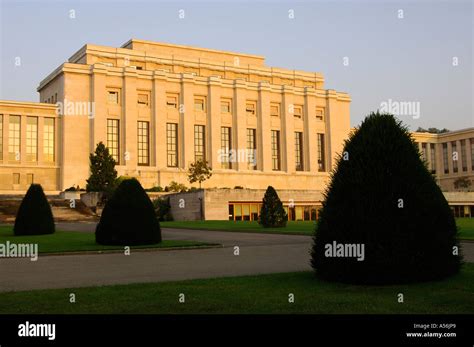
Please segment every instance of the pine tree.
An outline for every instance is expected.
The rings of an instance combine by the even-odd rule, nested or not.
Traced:
[[[54,220],[51,208],[40,184],[32,184],[29,188],[25,196],[22,201],[16,216],[14,228],[14,234],[18,236],[23,235],[32,235],[51,234],[55,232],[55,227]]]
[[[105,192],[112,188],[117,177],[117,172],[115,169],[116,162],[110,154],[108,149],[101,141],[97,146],[94,154],[90,153],[90,176],[87,182],[86,190],[89,192]]]
[[[287,223],[287,214],[284,209],[281,201],[276,191],[272,186],[268,186],[263,199],[259,219],[259,223],[264,227],[285,227]]]
[[[438,185],[421,158],[420,153],[407,128],[393,116],[376,112],[369,115],[345,143],[342,155],[338,158],[338,162],[327,190],[318,222],[312,252],[312,265],[319,277],[342,282],[388,284],[440,279],[457,273],[460,268],[461,259],[454,216]],[[363,257],[350,256],[349,249],[355,250],[351,245],[364,247]],[[344,247],[344,251],[336,256],[335,245]]]
[[[123,180],[107,202],[102,213],[101,218],[96,228],[96,242],[103,245],[122,245],[126,246],[137,245],[153,244],[161,242],[161,231],[159,222],[156,216],[153,204],[140,184],[135,178]]]

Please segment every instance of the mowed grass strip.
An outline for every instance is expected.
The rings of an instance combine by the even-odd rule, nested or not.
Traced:
[[[8,240],[10,243],[25,244],[37,243],[39,253],[54,253],[77,252],[84,252],[88,251],[93,252],[117,250],[123,250],[125,246],[104,246],[95,243],[95,233],[68,231],[57,231],[53,234],[29,236],[14,236],[12,226],[0,226],[0,243],[5,245]],[[136,249],[165,248],[174,248],[197,247],[214,246],[219,244],[217,244],[192,241],[170,240],[164,240],[158,244],[138,246],[130,246],[131,250]]]
[[[144,284],[121,285],[85,288],[44,290],[4,293],[0,294],[0,314],[7,314],[166,314],[285,314],[289,313],[312,314],[453,314],[474,312],[474,264],[466,264],[460,274],[443,281],[391,286],[360,286],[326,282],[316,279],[312,272],[283,273],[279,274]],[[69,303],[70,292],[76,294],[76,303]],[[398,303],[398,293],[404,293],[404,303]],[[178,302],[180,292],[185,294],[185,303]],[[288,298],[290,293],[294,294],[295,303],[289,303]]]
[[[284,234],[305,235],[312,236],[316,228],[316,223],[313,221],[289,221],[285,228],[264,228],[255,221],[221,221],[210,220],[206,221],[181,221],[161,222],[161,226],[164,228],[178,228],[185,229],[208,230],[212,230],[236,232],[265,233]],[[474,218],[457,218],[456,221],[460,231],[459,235],[460,239],[469,240],[474,240]]]

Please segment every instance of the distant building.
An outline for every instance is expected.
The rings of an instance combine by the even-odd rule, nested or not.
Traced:
[[[41,103],[0,102],[0,191],[25,191],[31,182],[41,183],[47,191],[60,191],[72,186],[84,187],[89,174],[89,155],[102,140],[116,160],[119,175],[136,176],[145,187],[165,186],[174,181],[187,184],[186,170],[197,159],[207,160],[213,169],[212,179],[204,183],[204,187],[226,187],[243,186],[260,190],[270,183],[278,189],[300,189],[323,190],[328,180],[330,171],[350,129],[349,109],[350,99],[348,94],[325,89],[322,74],[266,66],[261,56],[152,42],[132,39],[119,48],[87,44],[43,80],[38,87]]]

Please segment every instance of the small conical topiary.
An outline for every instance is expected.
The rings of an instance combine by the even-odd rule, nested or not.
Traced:
[[[285,227],[287,223],[287,214],[284,209],[281,201],[276,191],[272,186],[268,186],[263,199],[259,219],[259,223],[264,227]]]
[[[461,262],[455,219],[446,199],[422,160],[417,146],[412,139],[408,130],[393,115],[376,113],[368,116],[346,142],[326,192],[314,239],[311,264],[320,277],[331,280],[354,283],[383,284],[436,280],[455,274],[459,271]]]
[[[54,220],[51,208],[44,193],[41,185],[37,184],[31,184],[26,194],[21,203],[15,220],[14,229],[14,234],[18,236],[25,235],[34,235],[51,234],[55,232],[55,227]]]
[[[101,218],[96,228],[96,242],[103,245],[140,245],[160,243],[162,239],[160,225],[156,216],[152,202],[140,184],[136,179],[128,179],[121,182],[113,194],[111,198],[106,204],[102,213]]]

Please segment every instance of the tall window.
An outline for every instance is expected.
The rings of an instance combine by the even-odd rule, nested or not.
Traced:
[[[177,144],[178,128],[178,124],[174,123],[167,123],[167,166],[170,167],[177,167],[178,165],[178,148]]]
[[[107,119],[107,146],[109,150],[110,155],[112,156],[116,163],[117,164],[121,163],[120,162],[119,145],[119,138],[120,134],[119,127],[119,120],[115,119]]]
[[[222,150],[221,160],[222,168],[228,169],[232,169],[232,164],[230,160],[230,150],[232,149],[231,140],[231,128],[229,127],[221,127],[221,152]]]
[[[55,122],[54,118],[44,118],[43,133],[43,160],[46,162],[54,162],[55,158]]]
[[[230,99],[225,99],[221,100],[221,113],[226,113],[224,114],[232,113],[232,100]]]
[[[36,162],[37,160],[38,135],[38,117],[27,117],[26,132],[26,161],[32,162]]]
[[[205,126],[201,125],[195,125],[194,128],[194,143],[195,161],[196,161],[200,160],[205,161]]]
[[[448,154],[448,147],[447,143],[443,143],[442,145],[443,151],[443,159],[444,173],[447,174],[449,173]]]
[[[428,161],[427,152],[427,143],[423,143],[421,144],[422,148],[422,159],[426,162]]]
[[[461,155],[462,167],[462,171],[466,172],[467,170],[467,165],[466,148],[466,142],[465,140],[461,140]]]
[[[431,157],[430,161],[430,165],[431,173],[436,173],[436,153],[435,144],[431,143],[430,146],[430,157]]]
[[[472,138],[470,139],[471,153],[471,170],[473,170],[474,172],[474,138]]]
[[[271,140],[272,160],[272,170],[276,171],[280,170],[280,131],[275,130],[271,130]]]
[[[107,93],[107,100],[109,104],[119,104],[119,92],[115,90],[108,90]]]
[[[247,152],[248,169],[251,170],[256,170],[257,166],[256,159],[256,129],[247,129]]]
[[[452,155],[453,168],[453,172],[456,173],[458,172],[458,163],[459,155],[457,152],[457,145],[455,141],[453,141],[452,143],[451,141],[452,152],[451,156]]]
[[[194,108],[196,112],[206,112],[206,101],[205,97],[198,97],[194,99]]]
[[[144,166],[149,165],[149,122],[143,121],[138,121],[138,165],[142,165]]]
[[[296,171],[303,171],[303,133],[301,132],[295,132],[295,157]]]
[[[0,160],[3,160],[3,115],[0,115]]]
[[[324,172],[326,171],[325,156],[325,141],[324,134],[318,133],[317,135],[318,155],[318,171],[320,172]]]
[[[9,134],[8,145],[9,161],[20,161],[20,148],[21,120],[20,116],[9,116]]]

